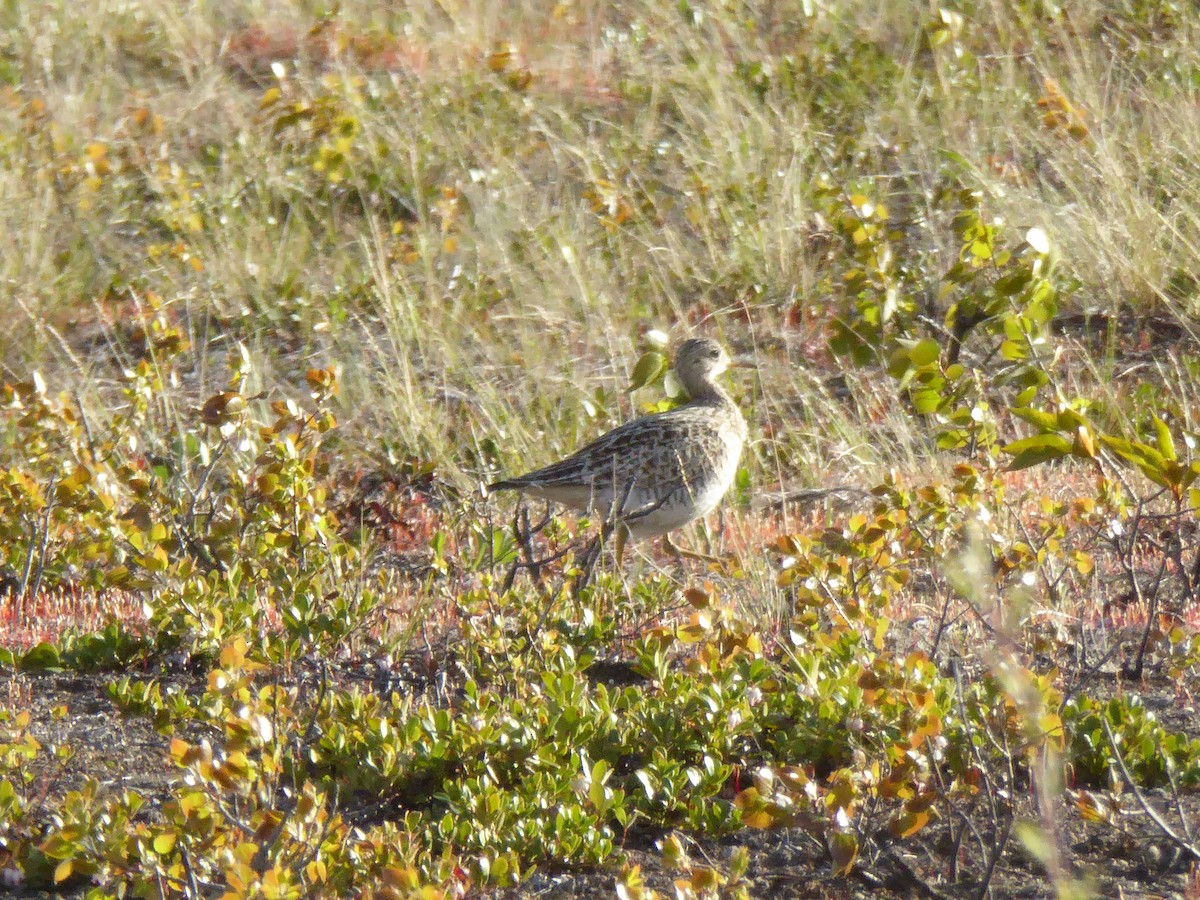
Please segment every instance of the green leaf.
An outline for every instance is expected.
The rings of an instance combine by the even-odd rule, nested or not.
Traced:
[[[927,415],[936,412],[942,403],[942,396],[937,390],[919,390],[912,393],[912,401],[916,410],[921,413]]]
[[[1032,275],[1027,271],[1019,270],[997,280],[994,286],[995,291],[1002,296],[1010,297],[1020,293],[1032,279]]]
[[[1072,452],[1072,443],[1059,434],[1042,434],[1019,440],[1002,447],[1002,451],[1015,457],[1009,465],[1009,470],[1018,470],[1069,456]]]
[[[1012,414],[1045,432],[1056,432],[1061,428],[1058,414],[1028,407],[1015,407],[1010,410]]]
[[[978,211],[973,209],[960,211],[954,217],[952,223],[956,232],[964,242],[971,240],[982,230],[982,224]]]
[[[1181,480],[1181,486],[1188,489],[1200,475],[1200,461],[1194,461],[1187,468],[1184,475]]]
[[[630,382],[626,392],[630,393],[646,386],[658,380],[665,372],[667,368],[667,361],[664,355],[656,351],[646,351],[637,362],[631,375]]]
[[[26,669],[42,669],[55,668],[61,665],[60,651],[56,645],[46,642],[41,642],[26,652],[21,659],[21,668]]]
[[[904,379],[899,386],[903,387],[912,376],[910,356],[903,347],[897,347],[889,356],[887,369],[890,376],[898,380]]]
[[[1151,468],[1161,471],[1165,469],[1166,459],[1156,449],[1145,444],[1105,435],[1101,435],[1100,439],[1102,443],[1123,459],[1142,469]]]
[[[730,860],[729,867],[729,875],[732,880],[738,880],[745,876],[749,866],[750,861],[750,857],[748,848],[744,846],[739,846],[734,851]]]
[[[590,782],[589,798],[594,807],[602,811],[606,806],[605,797],[605,778],[608,772],[608,763],[603,760],[598,760],[592,768],[589,778]]]
[[[1179,486],[1178,479],[1170,477],[1170,470],[1174,463],[1166,460],[1158,450],[1144,443],[1101,435],[1101,442],[1124,460],[1138,468],[1144,476],[1156,484],[1177,491]]]
[[[1074,409],[1067,408],[1062,410],[1058,413],[1059,424],[1057,428],[1061,431],[1073,431],[1081,427],[1086,427],[1091,428],[1090,424],[1085,417]]]
[[[1026,359],[1028,356],[1028,347],[1024,341],[1019,342],[1011,340],[1007,340],[1001,343],[1000,353],[1003,358],[1010,361],[1017,361]]]
[[[1165,459],[1173,461],[1177,459],[1176,450],[1172,436],[1169,428],[1158,416],[1154,416],[1153,421],[1156,432],[1158,446],[1160,451]]]
[[[965,170],[970,171],[973,167],[963,155],[955,151],[947,149],[940,149],[939,155]]]
[[[940,356],[940,348],[936,341],[927,338],[920,341],[909,350],[909,356],[913,364],[918,367],[932,364],[938,360]]]

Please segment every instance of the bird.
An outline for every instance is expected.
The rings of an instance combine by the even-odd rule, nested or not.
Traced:
[[[675,375],[689,398],[687,402],[670,410],[631,420],[606,433],[563,460],[520,476],[490,483],[488,492],[511,490],[531,494],[581,512],[603,516],[603,537],[616,530],[616,557],[619,565],[626,541],[664,536],[664,546],[677,556],[713,561],[713,557],[682,550],[672,542],[668,533],[708,514],[716,507],[734,480],[747,434],[747,424],[736,404],[715,379],[734,363],[719,343],[709,338],[692,338],[679,345],[674,362]]]

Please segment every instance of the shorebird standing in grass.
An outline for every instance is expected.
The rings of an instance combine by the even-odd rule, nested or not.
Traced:
[[[668,411],[635,419],[614,429],[560,462],[515,478],[496,481],[488,490],[518,490],[603,518],[605,535],[615,530],[617,561],[621,560],[626,539],[638,540],[667,534],[712,511],[732,484],[747,434],[746,422],[734,402],[714,380],[733,363],[721,346],[710,338],[689,339],[678,348],[674,367],[677,378],[689,397],[689,402]],[[712,557],[681,550],[666,536],[664,545],[676,555],[712,561]]]

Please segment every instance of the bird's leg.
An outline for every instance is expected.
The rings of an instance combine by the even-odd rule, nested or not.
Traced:
[[[614,526],[616,531],[615,544],[616,574],[628,599],[631,599],[630,582],[627,578],[625,568],[622,564],[624,551],[630,537],[630,531],[626,524],[619,522]],[[634,579],[636,583],[636,574]]]
[[[602,533],[593,537],[586,545],[583,551],[579,573],[574,582],[572,589],[573,596],[577,596],[588,584],[601,555],[606,534],[603,530]]]
[[[690,559],[702,561],[710,563],[721,563],[722,559],[719,557],[693,551],[689,551],[679,547],[672,541],[669,534],[663,536],[663,546],[678,559]]]
[[[679,547],[673,542],[668,534],[663,537],[663,546],[680,560],[685,559],[697,560],[720,567],[722,571],[727,571],[731,562],[738,568],[743,568],[741,557],[736,553],[713,555],[686,550]]]
[[[615,527],[616,534],[615,541],[615,557],[618,568],[621,566],[624,551],[628,536],[628,529],[620,524]]]
[[[605,528],[605,537],[609,532],[616,531],[615,550],[617,567],[620,568],[622,562],[625,545],[629,536],[628,526],[619,518],[626,508],[635,483],[632,479],[624,485],[623,491],[620,495],[614,490],[613,501]]]

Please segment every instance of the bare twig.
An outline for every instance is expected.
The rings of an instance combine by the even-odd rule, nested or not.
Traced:
[[[1129,638],[1118,638],[1099,661],[1090,667],[1077,679],[1075,684],[1064,692],[1058,711],[1061,715],[1067,704],[1086,684],[1112,657],[1122,647],[1128,642]]]
[[[30,547],[20,585],[19,596],[27,598],[36,597],[39,592],[44,573],[46,552],[48,545],[50,529],[50,520],[55,504],[55,489],[58,478],[57,473],[51,477],[46,494],[46,504],[40,521],[40,542],[36,527],[30,539]],[[28,593],[29,580],[33,571],[34,544],[37,540],[37,564],[32,593]]]
[[[197,900],[202,896],[191,861],[190,855],[185,843],[181,842],[180,847],[181,858],[187,878],[188,897]]]
[[[990,895],[990,883],[993,877],[996,865],[1003,854],[1011,835],[1012,826],[1015,820],[1015,814],[1010,810],[1004,826],[1004,830],[994,850],[989,856],[987,867],[981,880],[978,896],[979,900],[983,900]]]
[[[1200,848],[1194,843],[1179,836],[1150,804],[1133,777],[1117,745],[1116,738],[1105,716],[1101,716],[1100,721],[1109,742],[1113,757],[1123,780],[1140,807],[1171,843],[1194,860],[1200,863]]]
[[[1185,840],[1191,843],[1195,842],[1188,816],[1184,813],[1174,772],[1174,765],[1166,755],[1161,745],[1161,741],[1156,738],[1156,748],[1159,754],[1163,757],[1165,770],[1171,789],[1175,812],[1179,819]]]
[[[913,868],[893,847],[889,847],[884,850],[884,854],[903,874],[908,882],[923,896],[938,900],[949,900],[950,896],[938,889]]]

